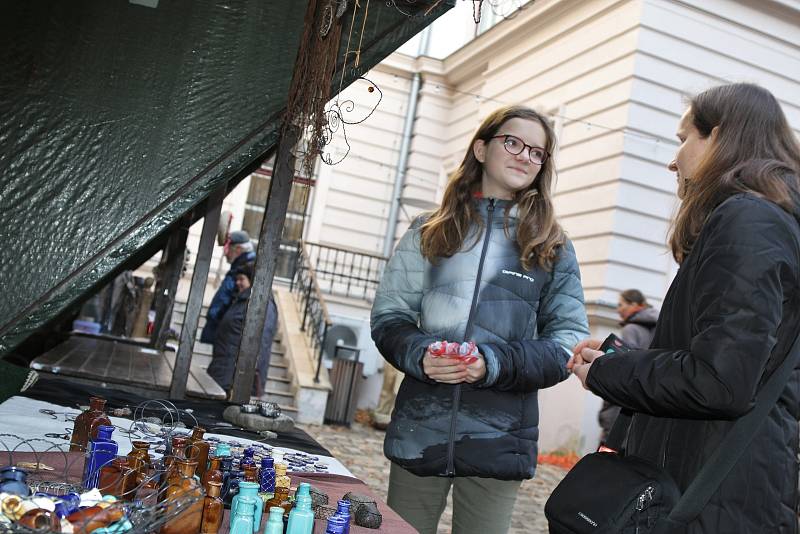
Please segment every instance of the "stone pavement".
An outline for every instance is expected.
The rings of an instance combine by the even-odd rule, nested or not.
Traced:
[[[384,433],[364,424],[354,422],[350,428],[330,425],[298,425],[332,453],[339,460],[357,477],[363,481],[385,501],[387,492],[389,463],[382,453]],[[547,525],[543,509],[547,497],[566,472],[564,469],[548,465],[539,465],[535,479],[523,482],[513,513],[510,534],[547,534]],[[449,533],[451,529],[452,505],[448,498],[448,504],[439,525],[439,533]]]

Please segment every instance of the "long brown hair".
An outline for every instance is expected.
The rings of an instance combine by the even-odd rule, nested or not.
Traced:
[[[689,101],[689,111],[692,122],[702,138],[710,136],[714,128],[718,127],[717,133],[707,149],[694,174],[685,184],[685,193],[672,228],[670,243],[674,259],[680,263],[688,256],[705,222],[715,207],[733,194],[747,192],[771,201],[794,216],[798,208],[797,204],[800,199],[800,147],[777,100],[770,92],[756,85],[739,83],[715,87],[697,95]]]
[[[473,195],[481,190],[483,169],[482,165],[475,157],[473,147],[477,139],[488,143],[508,120],[516,118],[537,121],[545,131],[547,153],[552,155],[556,143],[555,134],[548,120],[533,109],[521,106],[510,106],[498,109],[489,115],[480,126],[472,139],[460,165],[448,182],[440,207],[434,211],[421,228],[421,251],[424,257],[433,263],[440,257],[450,257],[461,249],[472,228],[482,228],[485,223],[480,216],[473,201]],[[550,270],[558,246],[565,242],[564,232],[556,220],[551,195],[554,177],[554,166],[552,158],[548,157],[530,186],[514,194],[512,203],[506,210],[505,217],[508,234],[508,213],[513,204],[518,207],[516,238],[520,251],[520,261],[525,269],[531,269],[535,264]]]

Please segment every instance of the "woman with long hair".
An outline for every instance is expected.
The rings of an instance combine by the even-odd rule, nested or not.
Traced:
[[[662,466],[684,491],[739,417],[749,411],[762,384],[787,356],[800,328],[800,179],[800,147],[775,97],[765,89],[747,83],[714,87],[692,98],[676,132],[681,145],[669,168],[677,174],[680,204],[669,241],[674,258],[681,266],[665,298],[650,349],[602,355],[599,340],[586,340],[577,345],[570,366],[588,390],[635,413],[628,434],[626,452]],[[778,401],[760,427],[755,437],[698,517],[686,526],[676,526],[676,532],[701,533],[796,533],[798,529],[798,419],[800,415],[800,372],[796,368]]]
[[[566,379],[569,348],[588,333],[576,254],[555,218],[552,202],[554,134],[547,120],[532,109],[517,106],[498,109],[484,120],[470,143],[461,164],[448,183],[439,209],[415,221],[401,240],[387,266],[372,308],[372,337],[387,362],[405,374],[386,435],[384,452],[391,461],[388,504],[421,533],[435,533],[451,487],[453,491],[453,533],[502,533],[507,531],[520,482],[534,475],[537,455],[538,417],[537,391]],[[477,343],[477,353],[465,358],[437,355],[428,348],[433,342],[442,341]]]

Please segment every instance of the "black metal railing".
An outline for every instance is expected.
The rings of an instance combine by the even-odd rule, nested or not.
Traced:
[[[325,339],[331,323],[323,293],[372,301],[387,261],[385,257],[334,247],[307,242],[301,242],[298,246],[293,276],[290,285],[290,291],[297,295],[296,302],[302,318],[301,331],[305,332],[310,344],[318,359],[315,377],[315,382],[319,382],[319,375],[322,365]]]
[[[321,290],[327,294],[360,299],[372,302],[381,277],[387,261],[387,257],[315,243],[305,242],[300,247],[305,249],[307,257],[313,269]]]
[[[310,343],[312,350],[316,352],[318,359],[314,381],[318,382],[322,363],[325,338],[331,322],[327,310],[326,304],[316,280],[314,270],[308,258],[307,248],[302,242],[298,248],[296,264],[293,277],[290,286],[290,291],[297,295],[296,302],[302,318],[300,330],[305,333]]]

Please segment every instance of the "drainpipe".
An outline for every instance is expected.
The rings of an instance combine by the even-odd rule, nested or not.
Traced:
[[[410,144],[415,118],[421,83],[421,77],[419,72],[415,72],[412,78],[411,87],[407,107],[398,159],[396,167],[394,185],[391,200],[386,233],[384,238],[383,255],[387,257],[391,255],[393,249],[397,225],[400,196],[405,184],[406,170],[410,149]],[[431,27],[429,26],[422,31],[417,57],[428,54],[430,39]]]

